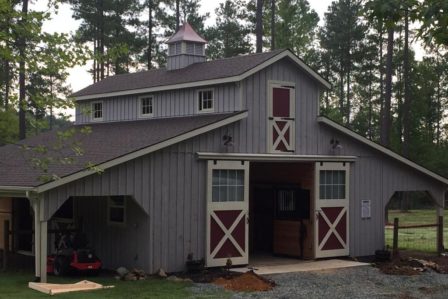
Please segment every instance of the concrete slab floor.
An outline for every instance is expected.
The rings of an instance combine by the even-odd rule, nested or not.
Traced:
[[[254,260],[254,262],[250,261],[249,265],[245,267],[232,268],[231,271],[242,273],[252,270],[257,274],[262,275],[272,274],[291,273],[296,272],[317,271],[335,269],[370,265],[371,264],[339,259],[334,259],[313,261],[309,261],[285,258],[273,258],[265,260],[263,264],[262,259]]]

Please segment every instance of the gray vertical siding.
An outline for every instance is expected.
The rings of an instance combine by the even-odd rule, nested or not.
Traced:
[[[153,118],[182,116],[198,114],[198,104],[197,91],[204,88],[191,88],[186,89],[144,94],[153,96],[153,105],[154,113]],[[141,119],[139,112],[138,96],[134,95],[129,96],[115,97],[102,99],[103,105],[103,122],[125,121]],[[215,112],[219,113],[224,112],[232,112],[240,110],[240,96],[238,84],[232,83],[223,85],[211,86],[214,91],[215,101]],[[90,112],[91,106],[92,101],[84,101],[78,102],[76,109],[76,124],[84,124],[92,122]]]
[[[144,241],[137,243],[138,248],[128,252],[131,257],[134,251],[147,253],[147,259],[139,260],[146,271],[153,272],[162,267],[168,271],[183,271],[186,256],[192,252],[195,258],[204,258],[205,252],[206,162],[197,160],[194,154],[199,151],[255,153],[267,153],[267,80],[276,80],[294,82],[296,87],[296,155],[330,155],[330,139],[337,138],[343,147],[339,155],[357,156],[356,161],[351,164],[350,185],[350,254],[354,256],[369,255],[384,245],[384,208],[394,191],[407,191],[426,190],[441,200],[447,187],[365,145],[333,129],[317,123],[316,118],[319,112],[318,98],[319,90],[315,82],[285,59],[274,64],[244,80],[241,85],[231,84],[215,87],[215,111],[223,112],[246,109],[250,112],[248,118],[236,123],[213,131],[105,171],[102,175],[93,175],[47,192],[45,196],[46,217],[50,217],[68,196],[132,195],[135,199],[136,211],[145,211],[148,216],[143,216],[147,221],[140,220],[142,227],[135,232],[120,235],[123,241],[134,242],[134,237]],[[196,114],[196,99],[195,90],[189,89],[155,94],[155,117],[163,117]],[[134,120],[137,114],[136,97],[105,99],[106,121]],[[115,235],[105,234],[103,239],[99,238],[101,253],[114,265],[116,250],[103,245],[114,241]],[[364,199],[372,201],[371,219],[361,219],[361,203]],[[222,145],[223,134],[233,135],[234,145],[227,148]],[[77,118],[79,123],[88,122],[88,119]],[[240,108],[240,90],[243,98]],[[105,209],[104,205],[96,208]],[[96,217],[92,214],[85,217]]]
[[[45,211],[46,219],[50,218],[69,196],[83,197],[83,209],[79,210],[79,214],[88,224],[105,219],[107,211],[105,197],[91,199],[92,196],[121,195],[130,195],[136,200],[128,217],[130,221],[125,228],[108,227],[105,221],[102,225],[94,224],[85,226],[86,230],[94,230],[89,235],[93,245],[97,250],[99,255],[112,267],[117,266],[118,256],[116,247],[107,245],[117,241],[115,234],[107,233],[98,238],[94,237],[103,230],[109,231],[121,229],[123,233],[119,235],[119,243],[138,244],[121,263],[125,266],[132,266],[136,263],[140,267],[152,273],[163,267],[166,271],[179,271],[183,269],[187,255],[192,252],[196,258],[204,257],[205,240],[206,178],[206,162],[196,160],[196,151],[226,151],[221,141],[224,134],[238,136],[239,124],[236,123],[199,136],[165,149],[109,169],[100,175],[93,175],[54,189],[45,193]],[[140,256],[145,253],[148,260],[141,258],[134,261],[135,252]],[[133,219],[138,219],[138,230],[134,229]],[[136,243],[135,238],[141,240]]]

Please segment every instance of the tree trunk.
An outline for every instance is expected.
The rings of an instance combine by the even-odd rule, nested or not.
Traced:
[[[347,88],[346,95],[346,105],[345,109],[346,115],[346,126],[349,127],[350,127],[351,106],[350,99],[350,83],[351,85],[350,78],[350,66],[348,66],[346,84]],[[351,63],[350,61],[349,64]]]
[[[390,26],[388,29],[388,35],[386,65],[385,90],[384,103],[383,108],[383,112],[381,116],[380,137],[380,143],[384,146],[389,147],[390,145],[391,116],[391,108],[392,86],[392,67],[393,69],[392,60],[393,56],[394,34],[394,26]]]
[[[368,131],[367,135],[369,140],[373,140],[373,123],[372,125],[373,119],[373,108],[372,89],[372,84],[373,84],[372,80],[369,80],[368,91],[369,98],[368,99]],[[369,78],[372,78],[372,71],[373,63],[371,63],[369,67]]]
[[[260,53],[262,52],[263,38],[263,17],[262,12],[263,4],[263,0],[257,0],[256,15],[256,53]]]
[[[409,157],[410,151],[409,145],[410,139],[410,128],[411,124],[410,120],[411,100],[410,89],[409,62],[409,12],[407,8],[405,11],[405,29],[404,46],[404,61],[403,65],[404,69],[404,94],[403,117],[403,154],[405,157]]]
[[[99,49],[100,69],[100,77],[98,81],[101,80],[105,79],[105,63],[104,59],[105,55],[105,48],[104,43],[105,39],[104,34],[104,25],[105,27],[104,21],[104,17],[103,0],[100,0],[99,13],[100,11],[100,27],[99,34],[100,32],[99,44],[100,42]]]
[[[344,106],[344,74],[341,70],[340,75],[340,87],[339,94],[339,113],[340,111],[341,118],[345,115]],[[341,67],[342,69],[342,64]]]
[[[177,32],[180,26],[180,0],[176,0],[176,32]]]
[[[149,12],[148,17],[148,40],[147,59],[147,67],[149,71],[152,67],[152,54],[153,36],[152,32],[153,28],[153,20],[152,16],[153,10],[153,2],[154,1],[150,0],[148,2],[148,8]]]
[[[275,23],[276,5],[275,0],[271,0],[271,50],[275,50]]]
[[[10,74],[10,64],[8,60],[5,60],[4,72],[5,77],[4,79],[5,83],[5,87],[4,98],[5,98],[4,103],[5,110],[8,110],[9,106],[9,99],[10,83],[11,79]]]
[[[27,106],[26,101],[26,96],[25,71],[26,73],[25,67],[26,53],[25,55],[26,45],[26,41],[24,36],[21,36],[19,42],[19,102],[19,139],[22,140],[26,138],[26,110]],[[26,17],[28,13],[28,0],[23,0],[22,5],[22,14],[21,25],[25,26],[26,21]]]
[[[384,30],[383,22],[380,19],[379,30],[379,84],[380,92],[379,96],[380,110],[380,118],[379,122],[381,128],[382,121],[382,116],[384,112],[384,77],[383,50],[384,38],[383,40]],[[381,134],[381,129],[380,130],[380,136]]]

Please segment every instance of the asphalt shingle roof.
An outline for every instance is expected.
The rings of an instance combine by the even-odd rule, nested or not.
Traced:
[[[230,77],[241,75],[285,50],[274,50],[276,51],[247,55],[192,64],[184,68],[175,70],[168,70],[164,68],[127,74],[117,75],[106,78],[77,92],[71,96],[75,97],[122,91],[147,88],[200,81]]]
[[[81,171],[86,168],[87,162],[97,165],[150,146],[214,123],[235,115],[242,112],[237,113],[215,114],[171,118],[95,124],[90,124],[91,134],[78,133],[86,125],[75,125],[69,128],[75,128],[77,132],[72,138],[68,139],[65,146],[59,150],[52,150],[51,154],[46,154],[39,157],[75,157],[71,145],[74,141],[79,142],[84,154],[75,158],[75,163],[69,164],[53,163],[49,169],[49,173],[62,177]],[[41,168],[33,168],[31,159],[36,156],[35,152],[24,149],[23,145],[34,147],[41,145],[51,148],[58,143],[57,131],[51,131],[27,139],[17,144],[11,144],[0,147],[0,186],[36,187],[42,184],[41,176],[44,175]]]

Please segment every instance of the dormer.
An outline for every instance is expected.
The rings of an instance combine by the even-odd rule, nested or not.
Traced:
[[[171,38],[167,42],[168,46],[167,69],[170,70],[180,69],[192,64],[206,61],[205,52],[205,44],[208,42],[200,36],[192,27],[188,22],[185,22]]]

